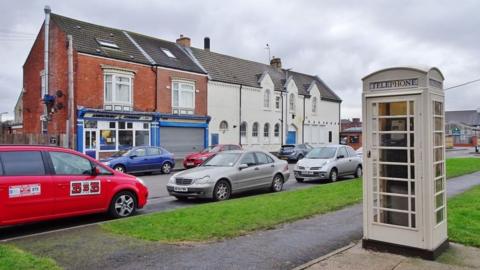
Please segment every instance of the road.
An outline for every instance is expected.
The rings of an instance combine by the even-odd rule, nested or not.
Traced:
[[[16,226],[12,227],[0,228],[0,241],[3,241],[35,234],[77,227],[109,220],[110,218],[104,214],[91,215],[56,220]],[[174,209],[182,207],[187,207],[207,203],[210,201],[206,200],[198,200],[192,199],[188,201],[178,201],[176,198],[169,196],[166,190],[166,185],[169,179],[172,175],[155,174],[151,175],[137,175],[143,180],[149,189],[149,198],[147,206],[143,209],[139,210],[138,214],[143,214]],[[302,188],[307,188],[326,183],[325,181],[311,181],[304,183],[297,183],[293,175],[293,170],[294,164],[289,164],[291,175],[289,179],[284,186],[284,190],[290,190]],[[255,191],[232,196],[232,200],[239,197],[252,196],[268,193],[268,190]]]

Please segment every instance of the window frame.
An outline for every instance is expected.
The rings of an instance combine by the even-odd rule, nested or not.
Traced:
[[[133,100],[134,94],[133,96],[134,86],[134,77],[133,73],[127,72],[121,72],[108,70],[104,70],[103,85],[103,90],[104,106],[108,105],[112,106],[112,110],[115,110],[115,105],[122,106],[122,111],[124,106],[133,107]],[[117,84],[123,85],[127,85],[129,88],[129,101],[119,101],[117,98],[117,92],[119,88],[117,90]],[[109,82],[111,85],[111,100],[107,100],[107,76],[111,76],[111,81]],[[119,78],[128,78],[128,83],[119,81]]]
[[[294,93],[291,93],[289,96],[289,109],[290,113],[294,113],[296,109],[296,98]]]
[[[270,136],[270,125],[269,123],[265,123],[263,129],[263,134],[265,138],[269,138]]]
[[[316,114],[317,112],[317,97],[313,97],[312,100],[312,107],[311,105],[312,110],[312,114]]]
[[[48,154],[49,160],[51,167],[52,175],[57,176],[85,176],[92,175],[91,173],[96,166],[97,168],[97,165],[91,162],[89,159],[82,156],[71,153],[59,151],[49,151],[47,152]],[[90,165],[90,174],[72,174],[58,173],[56,172],[53,160],[52,153],[57,153],[75,156],[75,157],[83,159],[87,161]]]
[[[281,96],[277,95],[275,95],[275,108],[276,110],[280,110],[281,106]]]
[[[270,109],[271,107],[271,93],[270,89],[266,88],[268,89],[265,89],[263,97],[263,105],[264,109]]]
[[[280,135],[280,125],[281,124],[277,123],[274,125],[274,137],[279,137]],[[278,130],[276,130],[277,128],[278,126]]]
[[[171,102],[172,110],[177,110],[181,113],[181,110],[190,111],[193,113],[195,111],[196,99],[196,85],[194,81],[182,80],[172,80],[171,87]],[[183,101],[181,97],[183,92],[191,92],[192,94],[192,107],[183,106],[182,101]],[[175,105],[174,94],[175,90],[176,92],[174,85],[178,83],[178,105]],[[192,86],[192,90],[186,90],[181,87],[184,85],[188,85]]]
[[[0,165],[2,168],[0,171],[2,176],[9,177],[32,176],[46,176],[51,175],[51,171],[48,164],[48,160],[46,159],[45,154],[43,151],[37,150],[9,150],[5,151],[1,151],[0,154]],[[42,161],[43,167],[43,174],[8,174],[5,165],[4,154],[7,153],[20,153],[22,152],[27,152],[29,153],[34,152],[38,152],[40,155]]]
[[[259,126],[258,122],[254,122],[252,125],[252,137],[257,138],[258,138],[258,132]]]
[[[226,120],[222,120],[219,125],[219,129],[220,131],[224,131],[228,130],[228,122]],[[222,127],[222,124],[225,124],[225,127]]]
[[[248,131],[248,123],[245,121],[243,121],[240,125],[240,136],[243,137],[247,137]],[[243,130],[243,126],[245,127]]]

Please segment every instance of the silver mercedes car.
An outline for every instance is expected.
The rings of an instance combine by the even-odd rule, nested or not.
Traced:
[[[287,162],[279,159],[269,153],[261,151],[228,151],[222,152],[210,158],[198,167],[180,172],[173,175],[168,182],[167,187],[168,193],[180,200],[184,200],[190,197],[203,198],[209,198],[218,201],[229,199],[232,194],[256,189],[263,189],[268,188],[273,192],[278,192],[283,189],[283,185],[288,179],[290,175]]]
[[[352,147],[343,145],[330,145],[328,146],[315,148],[308,153],[303,160],[298,161],[294,169],[295,178],[298,182],[302,182],[306,180],[310,180],[327,179],[334,183],[337,180],[339,176],[350,175],[357,177],[362,176],[362,158],[358,156]]]

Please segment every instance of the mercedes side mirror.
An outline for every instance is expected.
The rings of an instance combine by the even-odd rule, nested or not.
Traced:
[[[248,165],[246,164],[240,164],[238,167],[239,170],[242,170],[248,168]]]

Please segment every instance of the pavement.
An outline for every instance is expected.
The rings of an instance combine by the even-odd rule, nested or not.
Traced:
[[[334,270],[352,269],[359,270],[428,270],[448,270],[452,269],[467,270],[480,269],[480,249],[451,243],[449,249],[444,253],[435,261],[431,261],[408,257],[387,253],[378,252],[367,250],[361,248],[361,242],[357,242],[356,244],[350,245],[335,252],[329,254],[310,263],[295,268],[295,270]]]
[[[151,242],[106,233],[97,225],[89,225],[74,229],[17,239],[7,242],[36,255],[51,257],[66,269],[210,269],[290,269],[332,252],[342,247],[347,246],[353,241],[358,241],[362,236],[362,207],[360,203],[337,211],[290,223],[284,224],[270,230],[254,232],[248,235],[216,242],[206,243],[188,243],[180,245],[175,245]],[[473,186],[480,184],[480,172],[470,175],[466,175],[447,181],[448,196],[453,196]],[[354,267],[348,269],[358,269]]]

